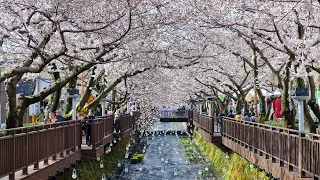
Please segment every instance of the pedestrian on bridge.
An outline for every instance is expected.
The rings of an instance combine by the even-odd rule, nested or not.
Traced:
[[[217,117],[218,123],[221,124],[222,118],[223,117],[227,116],[224,114],[222,109],[220,109],[220,112]]]
[[[55,113],[54,112],[50,112],[49,115],[49,119],[45,120],[45,122],[43,123],[48,124],[56,122]]]
[[[116,133],[119,134],[120,132],[120,113],[118,109],[114,114],[114,122]]]
[[[102,116],[101,108],[99,107],[97,107],[96,111],[94,113],[94,117]]]
[[[251,121],[250,116],[249,118],[249,113],[245,112],[244,114],[244,118],[243,116],[242,120],[247,121]]]
[[[91,126],[92,122],[95,118],[93,114],[93,111],[91,110],[89,110],[88,115],[84,117],[85,125],[81,128],[85,131],[86,137],[86,143],[89,145],[87,146],[91,146]]]
[[[258,119],[255,114],[254,112],[250,113],[252,114],[251,119],[252,122],[254,122],[258,123]]]
[[[242,120],[242,115],[241,111],[238,111],[236,117],[235,115],[235,120],[239,120],[238,121]]]
[[[226,116],[230,118],[235,118],[234,114],[233,113],[232,109],[231,108],[228,115]]]
[[[56,116],[56,122],[61,122],[65,121],[64,117],[62,116],[61,115],[61,111],[60,110],[56,110],[55,114]]]

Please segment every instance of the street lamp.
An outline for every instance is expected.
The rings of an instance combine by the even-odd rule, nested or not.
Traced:
[[[201,114],[202,113],[203,99],[199,99],[197,100],[196,100],[195,104],[196,104],[198,108],[198,112]]]
[[[108,97],[106,97],[101,100],[102,104],[102,116],[105,116],[106,115],[105,112],[106,107],[105,109],[105,103],[108,102]]]
[[[76,100],[79,96],[79,89],[69,88],[68,87],[67,91],[69,95],[70,98],[72,98],[72,105],[73,111],[72,116],[72,120],[76,120]]]
[[[309,89],[307,88],[302,87],[298,87],[298,88],[291,89],[290,95],[291,93],[292,98],[298,102],[298,108],[299,126],[299,130],[300,132],[304,132],[304,106],[303,101],[308,99],[309,97]]]
[[[213,110],[212,112],[213,107],[212,109],[213,103],[213,97],[206,97],[207,99],[209,110],[208,115],[212,117],[213,115]]]

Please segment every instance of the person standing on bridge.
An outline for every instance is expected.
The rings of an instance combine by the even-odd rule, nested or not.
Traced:
[[[230,118],[235,118],[234,114],[233,113],[232,109],[231,108],[228,115],[226,116]]]
[[[64,117],[61,116],[61,111],[60,110],[56,110],[55,114],[56,116],[56,122],[61,122],[65,121]]]
[[[252,112],[251,121],[254,122],[258,123],[259,121],[254,112]]]
[[[91,147],[91,128],[92,120],[96,119],[95,118],[93,114],[93,111],[91,110],[89,110],[88,115],[84,117],[85,125],[83,126],[83,130],[85,130],[86,136],[86,141],[89,147],[90,145]]]
[[[94,113],[94,117],[102,116],[101,108],[99,107],[97,107],[96,111]]]
[[[243,116],[242,120],[247,121],[251,121],[250,116],[249,118],[249,114],[250,113],[246,112],[244,114],[244,118]]]
[[[220,109],[220,112],[217,117],[218,123],[221,124],[222,118],[223,117],[227,116],[224,114],[222,109]]]
[[[115,130],[118,135],[120,132],[120,113],[118,109],[114,114],[114,120]]]
[[[49,119],[48,119],[43,123],[47,124],[56,122],[55,113],[54,112],[50,112],[49,115]]]
[[[239,120],[238,121],[242,120],[242,115],[241,111],[238,111],[236,117],[235,115],[235,120]]]

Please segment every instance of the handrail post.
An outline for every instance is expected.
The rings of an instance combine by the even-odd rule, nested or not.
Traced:
[[[91,127],[91,134],[90,141],[92,145],[92,148],[93,150],[96,149],[96,133],[95,128],[96,124],[96,120],[92,120]]]
[[[23,169],[22,174],[24,175],[28,175],[28,165],[29,157],[29,153],[28,148],[29,150],[29,144],[28,144],[29,142],[28,135],[29,137],[28,132],[28,128],[25,128],[24,131],[25,134],[26,132],[26,150],[25,148],[26,153],[24,154],[26,154],[25,159],[26,163],[26,167]]]
[[[50,142],[48,138],[49,136],[48,137],[49,126],[44,125],[44,126],[46,130],[45,146],[47,154],[46,156],[47,156],[45,160],[44,158],[44,165],[48,165],[49,151],[48,145]]]
[[[15,130],[13,130],[12,137],[13,144],[11,145],[13,146],[12,149],[12,162],[11,169],[12,167],[12,172],[9,176],[9,180],[14,180],[15,178],[15,155],[16,151],[15,144]]]
[[[214,121],[213,116],[210,118],[212,122],[210,123],[212,123],[211,132],[212,133],[211,136],[211,143],[212,141],[213,143],[215,130],[214,125]]]
[[[103,116],[103,138],[107,137],[106,136],[106,127],[105,129],[106,125],[106,116]]]
[[[273,132],[274,128],[272,126],[271,128],[271,162],[274,163],[276,162],[276,159],[274,158],[273,145],[274,137],[273,136]]]
[[[278,142],[279,148],[279,153],[278,151],[279,159],[279,166],[282,167],[284,166],[284,163],[282,159],[281,160],[282,146],[281,136],[282,134],[282,130],[283,129],[279,128],[279,142],[278,140],[279,144]]]
[[[80,132],[79,135],[79,140],[78,149],[81,149],[82,139],[82,128],[83,124],[81,119],[79,122],[80,126],[79,124],[79,128],[78,132]]]
[[[315,145],[314,143],[315,137],[314,135],[310,135],[312,136],[311,139],[312,143],[311,150],[311,171],[314,178],[316,176],[314,176],[316,172],[315,164],[315,160],[316,156],[315,158],[315,153],[314,149]]]
[[[56,161],[57,147],[57,128],[56,124],[53,125],[55,133],[53,134],[55,134],[54,137],[54,141],[53,144],[54,142],[54,147],[55,149],[54,154],[52,158],[53,161]]]
[[[270,142],[266,141],[266,137],[267,129],[269,127],[263,126],[263,128],[264,134],[263,132],[264,136],[264,147],[265,155],[265,159],[269,159],[269,157],[267,149],[267,143],[268,143]]]
[[[287,140],[288,141],[287,144],[288,148],[287,146],[288,150],[287,154],[288,162],[288,167],[289,171],[293,171],[293,166],[291,164],[291,152],[290,154],[291,149],[291,145],[290,140],[291,136],[290,135],[290,131],[288,131],[287,137],[288,135]]]
[[[70,155],[70,151],[71,141],[71,137],[70,132],[72,123],[75,123],[75,121],[70,121],[72,122],[68,124],[67,127],[67,137],[68,135],[67,140],[66,155]]]
[[[62,128],[61,126],[62,132],[62,152],[60,154],[60,158],[63,158],[64,157],[65,143],[65,132],[64,134],[65,127],[65,123],[62,123]],[[70,121],[69,122],[70,124]]]
[[[304,133],[303,135],[300,131],[299,134],[299,151],[298,162],[298,166],[300,177],[301,178],[305,176],[305,172],[303,170],[303,147],[302,138],[304,137]]]
[[[35,130],[37,130],[37,143],[38,141],[37,146],[37,150],[36,148],[37,155],[37,159],[35,165],[34,163],[34,168],[32,169],[37,170],[39,170],[39,166],[40,152],[40,136],[39,127],[37,126],[36,125]]]
[[[257,124],[254,124],[253,127],[253,137],[255,137],[256,139],[257,134],[256,136]],[[254,153],[257,153],[257,148],[256,145],[255,147],[256,143],[254,143],[253,150]]]
[[[263,156],[263,154],[262,150],[263,144],[261,144],[266,142],[262,142],[261,139],[261,131],[262,127],[261,129],[261,124],[258,124],[259,134],[259,140],[260,138],[259,143],[259,155],[262,156]],[[265,134],[264,133],[264,129],[263,132],[263,138]]]

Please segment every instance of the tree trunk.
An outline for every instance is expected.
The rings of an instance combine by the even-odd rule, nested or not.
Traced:
[[[60,101],[62,88],[59,88],[58,90],[54,92],[52,98],[51,103],[52,101],[50,108],[50,112],[55,112],[59,107],[59,103]],[[53,76],[54,81],[56,81],[60,79],[60,74],[59,72],[55,72],[54,71]]]
[[[320,119],[320,110],[319,106],[316,101],[316,93],[315,91],[316,87],[315,83],[314,78],[313,76],[308,76],[309,86],[310,98],[307,103],[310,108],[313,112],[317,118],[318,119]],[[310,132],[316,133],[316,125],[314,121],[313,121],[310,127]],[[312,70],[309,68],[307,68],[307,72],[309,72]],[[319,87],[318,89],[320,89]]]
[[[229,113],[228,110],[228,108],[230,100],[229,98],[225,97],[224,102],[224,107],[223,108],[225,116],[226,115]]]
[[[19,121],[15,116],[17,107],[16,96],[16,87],[17,83],[13,80],[15,79],[11,79],[7,82],[6,87],[6,94],[8,102],[8,110],[6,116],[6,128],[8,129],[18,127],[18,126],[17,122]]]
[[[85,92],[84,93],[81,98],[79,105],[80,108],[83,108],[84,107],[86,103],[89,98],[92,91],[92,87],[93,88],[95,71],[96,68],[93,68],[91,72],[91,76],[86,86]]]
[[[248,103],[245,98],[246,98],[246,94],[245,93],[241,93],[241,96],[243,105],[243,109],[244,113],[247,112],[249,112],[248,107]]]
[[[236,112],[237,110],[236,114],[237,112],[242,110],[242,106],[243,106],[242,100],[238,99],[237,101],[236,108]]]
[[[272,103],[273,98],[272,100],[271,96],[268,100],[268,103],[266,115],[266,120],[269,120],[270,118]]]
[[[267,121],[269,116],[268,115],[267,111],[266,106],[265,96],[263,96],[261,90],[259,89],[257,89],[257,92],[256,92],[258,96],[259,100],[260,114],[259,116],[261,121],[263,122]],[[271,111],[271,106],[270,109]],[[270,115],[270,112],[269,113]]]
[[[18,123],[18,127],[22,127],[23,125],[23,119],[26,111],[29,106],[28,104],[27,106],[27,102],[22,98],[24,97],[19,97],[21,98],[18,98],[16,111],[15,115],[15,119],[16,119]]]
[[[64,118],[69,119],[72,115],[72,114],[70,115],[69,113],[72,109],[72,98],[67,97],[69,98],[67,98],[67,103],[66,107],[65,116]],[[69,80],[68,87],[71,88],[76,88],[76,85],[77,77],[73,78],[70,82]]]
[[[288,128],[294,128],[295,120],[294,111],[290,109],[289,89],[290,77],[290,69],[292,62],[293,61],[289,61],[286,65],[285,70],[285,76],[283,79],[283,87],[281,91],[282,108],[281,113],[285,127]]]
[[[305,126],[308,132],[315,133],[316,133],[316,126],[314,121],[313,120],[311,114],[310,116],[310,111],[308,105],[306,101],[303,101],[304,105],[304,114],[305,122]]]
[[[115,102],[116,98],[116,91],[114,90],[112,90],[112,101]],[[111,106],[112,111],[115,112],[116,109],[115,104],[116,103],[112,103]]]

